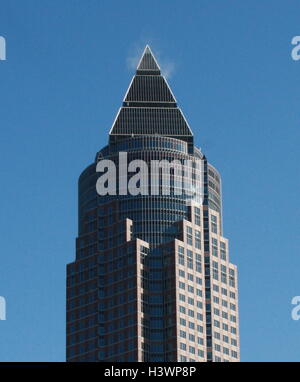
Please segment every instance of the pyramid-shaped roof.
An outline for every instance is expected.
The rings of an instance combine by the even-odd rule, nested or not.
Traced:
[[[144,51],[137,67],[137,71],[149,71],[160,72],[160,68],[149,46],[150,45],[146,45]]]
[[[182,112],[177,106],[176,100],[164,76],[161,75],[160,68],[148,44],[145,48],[137,67],[136,73],[131,82],[123,100],[123,104],[118,113],[110,131],[110,137],[118,140],[129,136],[142,135],[158,135],[172,137],[191,142],[193,135],[189,126]]]

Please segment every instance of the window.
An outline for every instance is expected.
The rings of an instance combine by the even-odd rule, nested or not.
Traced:
[[[195,246],[197,249],[201,249],[201,232],[197,230],[195,230]]]
[[[190,317],[194,317],[194,311],[189,309],[188,312],[188,316]]]
[[[235,299],[236,297],[234,292],[230,292],[230,298]]]
[[[181,330],[180,331],[180,337],[185,338],[186,338],[186,332],[185,332]]]
[[[193,305],[194,305],[194,299],[189,297],[188,298],[188,304]]]
[[[193,231],[191,227],[187,226],[186,229],[186,238],[187,244],[192,246],[193,244]]]
[[[189,325],[188,325],[190,329],[194,329],[195,327],[194,323],[193,322],[189,322]]]
[[[179,264],[184,266],[185,265],[184,256],[181,254],[179,254],[178,257],[178,262]]]
[[[215,215],[211,215],[211,231],[216,234],[218,233],[217,224],[217,217]]]
[[[189,259],[193,259],[193,252],[191,250],[187,250],[187,256]]]
[[[201,262],[202,261],[201,256],[201,254],[199,253],[195,253],[195,257],[197,261]]]
[[[231,339],[231,345],[236,346],[237,346],[237,340],[235,339]]]
[[[186,351],[186,345],[184,343],[180,343],[180,349]]]
[[[195,348],[191,346],[189,346],[189,351],[191,354],[195,354]]]
[[[213,269],[213,279],[217,281],[219,280],[218,271],[215,269]]]
[[[200,285],[202,285],[202,279],[198,277],[196,277],[196,283]]]
[[[222,260],[226,261],[226,251],[224,249],[220,249],[220,256]]]
[[[182,313],[185,314],[186,312],[186,311],[185,307],[181,306],[179,306],[179,310],[181,314]]]
[[[236,317],[234,315],[230,315],[230,319],[232,322],[236,322]]]
[[[185,289],[185,283],[181,282],[179,282],[179,288],[186,290]]]
[[[221,279],[222,283],[226,284],[227,283],[227,279],[225,274],[223,273],[221,273]]]
[[[189,334],[189,341],[194,342],[195,342],[195,336],[193,334]]]
[[[195,223],[196,225],[201,226],[201,212],[199,208],[197,207],[194,208],[194,213]]]
[[[212,248],[212,255],[216,257],[218,257],[218,248],[214,246]]]
[[[228,314],[226,312],[222,312],[222,316],[224,319],[228,319]]]
[[[238,355],[236,351],[231,351],[231,356],[234,358],[238,358]]]

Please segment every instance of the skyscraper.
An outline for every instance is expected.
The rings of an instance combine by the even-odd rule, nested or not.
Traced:
[[[149,47],[147,45],[109,133],[109,143],[96,154],[95,161],[82,172],[79,179],[79,225],[76,243],[76,260],[67,266],[67,361],[141,361],[150,362],[239,361],[239,348],[237,267],[229,262],[228,241],[223,235],[222,222],[221,179],[218,172],[194,144],[193,134]],[[148,186],[142,185],[141,177],[136,183],[141,192],[129,193],[127,186],[134,175],[130,174],[141,160],[150,168],[152,163],[174,163],[169,169],[169,188],[160,177],[166,176],[162,167],[155,167],[156,173],[147,172]],[[109,160],[116,164],[116,189],[101,196],[96,188],[100,175],[98,163]],[[184,183],[190,192],[177,192]],[[133,164],[131,170],[127,171],[128,163]],[[150,191],[150,185],[155,187],[156,192]]]

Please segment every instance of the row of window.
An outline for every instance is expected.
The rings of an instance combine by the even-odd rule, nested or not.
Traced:
[[[179,300],[183,302],[186,302],[187,300],[188,304],[189,304],[194,306],[195,302],[194,298],[188,297],[187,297],[184,295],[180,293],[179,296]],[[201,301],[197,300],[196,301],[196,306],[201,309],[203,308],[203,303]]]
[[[179,332],[181,338],[187,339],[192,342],[196,342],[196,339],[199,345],[204,345],[204,339],[201,337],[195,337],[195,335],[191,333],[186,334],[188,333],[184,332],[186,331],[180,330],[180,334]]]
[[[216,296],[213,296],[213,302],[216,304],[220,304],[220,298]],[[222,299],[221,301],[221,305],[226,308],[228,307],[228,303],[227,301]],[[236,310],[236,305],[232,303],[229,304],[230,309],[234,310],[235,312]]]
[[[230,355],[230,351],[227,347],[223,347],[223,349],[222,349],[224,354],[226,355]],[[214,348],[216,352],[221,352],[221,346],[217,344],[215,344]],[[238,358],[238,353],[235,351],[231,350],[231,356],[234,358]]]
[[[95,302],[97,299],[98,294],[94,291],[95,292],[88,294],[90,295],[85,295],[79,298],[68,301],[67,305],[67,309],[70,310]]]
[[[187,279],[190,281],[196,281],[197,284],[202,285],[202,278],[201,278],[190,273],[187,273]],[[180,269],[179,269],[178,273],[180,277],[185,278],[186,278],[186,272]]]
[[[74,357],[76,355],[88,352],[93,350],[96,349],[97,344],[96,346],[95,340],[91,342],[85,343],[78,346],[74,346],[73,348],[69,348],[67,351],[68,355],[68,358]]]
[[[127,344],[126,348],[124,343],[117,344],[119,345],[112,346],[105,352],[100,352],[99,355],[100,360],[111,357],[117,354],[134,350],[136,347],[136,340],[132,339],[134,340],[129,340],[127,343]]]
[[[97,305],[95,304],[93,305],[88,305],[78,310],[70,312],[67,315],[67,321],[70,322],[74,321],[78,319],[82,319],[88,316],[97,312]]]
[[[214,338],[219,339],[217,340],[221,340],[221,334],[218,332],[214,332]],[[227,343],[229,343],[229,337],[227,335],[223,335],[222,338],[223,341]],[[231,338],[231,345],[236,346],[237,346],[237,340],[233,338]]]
[[[97,323],[97,316],[95,315],[92,317],[86,318],[86,319],[78,321],[72,324],[67,326],[67,334],[72,333],[86,329],[95,326]]]
[[[180,289],[186,290],[191,293],[195,293],[195,288],[192,286],[188,284],[187,286],[184,282],[179,281],[179,285],[178,283]],[[197,288],[196,289],[196,295],[202,297],[203,293],[201,292],[203,291]]]
[[[218,292],[220,292],[220,287],[218,285],[214,284],[213,285],[213,291]],[[228,296],[228,290],[225,288],[221,288],[221,292],[224,296]],[[229,291],[229,297],[233,299],[236,299],[236,295],[235,292]]]
[[[123,331],[121,331],[112,335],[112,334],[108,336],[103,337],[99,337],[99,343],[98,341],[99,346],[104,346],[111,345],[118,342],[125,341],[136,336],[137,336],[137,332],[136,327],[131,327]],[[124,347],[124,344],[120,344],[119,346],[123,345]]]
[[[217,328],[221,328],[221,324],[220,321],[216,320],[214,320],[214,326]],[[224,323],[222,323],[222,329],[229,332],[229,325]],[[236,328],[234,327],[230,327],[230,331],[232,334],[236,334]]]
[[[71,346],[77,343],[83,342],[95,337],[96,337],[97,333],[96,328],[92,328],[94,329],[85,330],[77,334],[70,335],[67,339],[67,346]]]
[[[196,330],[200,333],[203,333],[203,326],[199,325],[195,325],[195,323],[190,321],[187,322],[186,319],[180,318],[180,325],[186,327],[190,328],[188,329]]]
[[[197,355],[200,357],[204,357],[205,354],[203,350],[201,349],[197,349],[193,346],[188,346],[188,348],[186,344],[181,342],[180,345],[180,350],[186,351],[187,353],[187,351],[191,354],[196,354],[196,349],[197,351]]]
[[[179,308],[179,312],[183,314],[187,314],[189,317],[194,318],[196,313],[197,320],[202,321],[203,321],[203,314],[198,312],[194,312],[196,311],[191,309],[186,309],[185,307],[180,305]]]

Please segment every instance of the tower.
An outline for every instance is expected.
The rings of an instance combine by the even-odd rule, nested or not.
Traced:
[[[67,266],[67,361],[150,361],[154,362],[239,361],[238,301],[237,290],[237,267],[229,262],[228,241],[223,235],[222,222],[221,180],[218,172],[194,144],[193,134],[152,52],[147,45],[109,133],[109,143],[96,154],[95,161],[82,172],[79,179],[78,193],[79,227],[76,242],[76,260]],[[98,171],[105,160],[116,164],[116,190],[102,195],[98,192],[97,183],[104,170]],[[145,163],[143,176],[136,182],[133,171],[141,162]],[[135,194],[129,192],[130,182],[135,184]],[[180,193],[183,183],[186,191]]]

